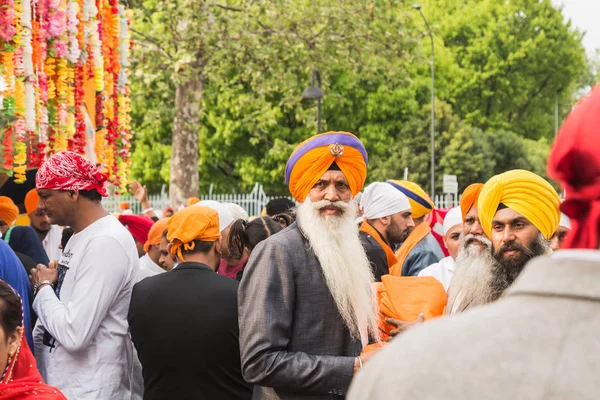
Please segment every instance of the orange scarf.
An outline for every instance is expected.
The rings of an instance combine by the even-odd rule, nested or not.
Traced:
[[[378,231],[373,227],[366,221],[361,224],[360,231],[364,232],[372,236],[381,246],[385,252],[388,264],[389,271],[394,266],[397,264],[397,259],[389,245],[382,239]]]
[[[390,275],[397,276],[401,276],[402,270],[403,265],[411,250],[423,239],[428,235],[431,231],[429,224],[424,221],[414,229],[402,245],[398,250],[395,255],[398,261],[394,268],[390,267]]]

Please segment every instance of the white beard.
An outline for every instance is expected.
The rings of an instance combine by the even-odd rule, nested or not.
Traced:
[[[457,301],[463,304],[480,305],[490,303],[493,299],[492,282],[494,278],[493,269],[496,262],[491,254],[492,243],[488,238],[481,236],[467,235],[461,239],[461,245],[456,260],[456,271],[451,280],[448,292],[448,299],[447,314],[454,314],[454,308],[458,307]],[[485,245],[483,248],[474,243],[466,243],[472,239],[477,240]]]
[[[376,294],[373,287],[374,277],[367,257],[359,238],[359,230],[356,222],[356,212],[355,207],[352,203],[321,201],[313,203],[308,199],[297,208],[297,218],[321,266],[327,286],[336,304],[339,313],[354,339],[361,340],[364,347],[368,342],[369,336],[379,342],[379,319],[376,301]],[[335,206],[344,211],[342,215],[321,215],[320,209],[329,205]]]

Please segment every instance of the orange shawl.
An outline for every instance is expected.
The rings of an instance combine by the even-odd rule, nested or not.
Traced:
[[[389,271],[394,266],[397,264],[397,259],[389,245],[383,240],[377,230],[373,227],[366,221],[361,224],[360,231],[364,232],[372,236],[381,246],[385,252],[388,264]]]
[[[416,227],[414,229],[402,245],[398,250],[395,255],[398,262],[393,266],[395,267],[390,267],[390,275],[397,276],[401,276],[402,270],[403,265],[411,250],[423,239],[428,235],[431,231],[429,224],[424,221]]]
[[[442,284],[436,278],[430,277],[403,277],[384,275],[381,283],[375,283],[380,318],[380,322],[379,326],[381,334],[381,339],[384,340],[389,336],[389,331],[396,328],[386,322],[384,318],[392,318],[408,322],[415,321],[421,313],[424,314],[425,321],[437,317],[444,315],[445,308],[447,301],[447,295]]]

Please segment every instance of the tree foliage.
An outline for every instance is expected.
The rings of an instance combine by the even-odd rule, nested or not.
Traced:
[[[200,190],[205,192],[212,183],[221,191],[246,191],[259,181],[272,194],[286,194],[283,178],[284,165],[295,145],[316,132],[316,102],[302,102],[301,93],[308,84],[313,67],[321,71],[323,94],[323,130],[353,131],[366,144],[370,160],[369,181],[402,177],[406,166],[411,179],[429,188],[430,72],[429,43],[423,35],[423,20],[407,3],[378,0],[359,2],[340,2],[336,0],[223,1],[219,4],[197,0],[146,0],[136,5],[134,27],[136,40],[133,85],[133,124],[136,138],[132,172],[156,192],[168,181],[176,86],[201,71],[203,90],[198,120],[194,121],[199,137],[199,158]],[[436,171],[440,190],[442,173],[458,174],[461,187],[511,168],[527,168],[543,174],[545,158],[553,130],[554,96],[558,92],[564,107],[588,70],[579,34],[563,22],[560,11],[552,7],[549,0],[504,2],[493,0],[427,0],[423,9],[434,31],[436,51]],[[204,49],[198,64],[197,48]]]

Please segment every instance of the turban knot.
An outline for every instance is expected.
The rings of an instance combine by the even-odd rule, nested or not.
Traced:
[[[41,189],[60,190],[64,191],[73,190],[97,190],[100,195],[104,197],[108,196],[108,192],[106,187],[108,176],[79,154],[69,151],[65,151],[56,153],[46,160],[39,169],[36,175],[36,188]]]
[[[167,226],[168,230],[167,238],[172,245],[170,252],[177,255],[180,260],[185,261],[183,257],[182,250],[191,251],[195,250],[195,240],[202,241],[213,242],[221,237],[219,226],[219,215],[217,211],[204,205],[197,204],[192,207],[187,207],[173,215],[173,217],[169,218]]]
[[[430,199],[428,194],[417,184],[409,181],[399,180],[388,180],[387,182],[407,196],[411,206],[412,213],[412,217],[418,219],[432,212],[435,207],[434,203]]]
[[[564,248],[578,248],[597,249],[599,244],[600,213],[600,84],[594,87],[591,92],[576,105],[562,126],[556,139],[548,161],[548,172],[551,177],[559,181],[566,191],[566,199],[561,206],[562,210],[571,220],[572,229],[565,242]]]
[[[468,186],[464,191],[461,197],[460,202],[460,207],[462,215],[463,222],[464,222],[467,214],[474,204],[476,207],[479,196],[484,185],[483,183],[475,183]]]
[[[0,196],[0,218],[9,226],[13,225],[19,214],[19,209],[14,203],[12,199],[6,196]]]
[[[350,133],[344,132],[330,132],[317,135],[301,143],[296,147],[287,163],[285,173],[286,182],[292,195],[300,202],[304,201],[313,187],[331,166],[335,162],[347,180],[353,196],[360,192],[366,179],[368,160],[366,149],[357,137]]]
[[[502,204],[527,218],[542,234],[546,239],[550,238],[557,229],[560,218],[560,198],[552,186],[545,180],[534,173],[524,170],[514,170],[492,177],[483,187],[479,196],[478,203],[479,218],[483,229],[487,236],[491,238],[492,221],[501,203]]]

